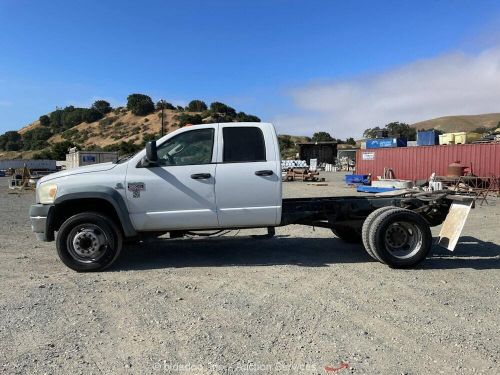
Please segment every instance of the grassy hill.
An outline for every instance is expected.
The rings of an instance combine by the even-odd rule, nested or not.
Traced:
[[[10,131],[0,136],[0,158],[52,158],[63,159],[66,148],[73,146],[88,150],[103,150],[107,151],[116,150],[123,154],[134,152],[141,148],[149,140],[159,138],[161,131],[162,113],[160,103],[155,106],[149,97],[141,94],[134,94],[129,97],[128,109],[124,107],[112,108],[104,101],[96,101],[91,108],[81,108],[67,107],[50,113],[16,131]],[[258,117],[240,112],[222,103],[217,102],[211,103],[209,108],[203,101],[195,100],[185,107],[177,106],[167,103],[163,103],[164,133],[166,134],[188,124],[197,124],[214,122],[249,121],[261,121]],[[140,108],[133,107],[130,103],[130,97],[139,95]],[[99,112],[97,104],[101,104],[104,102],[105,111]]]
[[[464,131],[467,132],[471,132],[479,128],[484,128],[493,129],[499,127],[500,119],[500,113],[488,113],[490,114],[468,115],[446,116],[423,121],[412,124],[411,126],[419,130],[428,129],[434,129],[442,131],[443,133]]]
[[[89,123],[83,122],[75,126],[60,133],[55,134],[46,141],[50,144],[66,140],[73,141],[78,144],[83,148],[87,148],[96,146],[101,147],[108,146],[120,141],[140,143],[143,138],[149,134],[160,134],[161,122],[161,111],[157,111],[145,116],[137,116],[125,109],[118,109],[107,114],[101,119],[97,121]],[[179,121],[175,117],[178,113],[173,110],[164,110],[165,120],[164,129],[166,133],[178,128]],[[39,121],[35,121],[19,130],[20,135],[41,126]],[[189,112],[182,113],[193,114]]]

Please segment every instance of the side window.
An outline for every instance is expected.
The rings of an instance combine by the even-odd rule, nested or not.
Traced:
[[[212,160],[212,155],[214,140],[214,129],[206,129],[192,130],[180,134],[170,139],[158,147],[157,151],[159,160],[159,165],[163,166],[209,164]]]
[[[229,163],[266,161],[266,155],[264,137],[261,129],[253,126],[246,126],[244,127],[227,127],[223,128],[223,141],[224,145],[223,154],[223,162]]]

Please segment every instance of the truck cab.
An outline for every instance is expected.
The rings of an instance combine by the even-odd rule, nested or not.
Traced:
[[[155,141],[149,143],[145,149],[128,158],[122,159],[115,163],[105,163],[52,174],[41,179],[37,185],[36,204],[31,207],[30,216],[33,230],[41,240],[52,241],[57,230],[57,247],[61,259],[72,268],[79,270],[101,269],[110,258],[103,255],[107,247],[121,245],[123,238],[135,238],[140,235],[149,233],[232,228],[267,227],[280,225],[282,202],[281,162],[276,131],[271,123],[215,123],[183,127]],[[80,226],[77,230],[68,230]]]
[[[138,231],[205,229],[236,227],[273,226],[279,224],[281,216],[281,165],[275,130],[271,123],[228,123],[193,126],[183,128],[158,141],[154,146],[156,155],[146,155],[146,149],[127,162],[125,200],[134,228]]]

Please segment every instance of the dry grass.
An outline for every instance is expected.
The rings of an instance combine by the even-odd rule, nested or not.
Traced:
[[[446,132],[455,132],[464,131],[469,132],[480,127],[493,128],[497,128],[500,121],[500,113],[489,113],[491,114],[469,115],[462,115],[441,117],[416,123],[412,125],[418,129],[432,129],[432,128]]]

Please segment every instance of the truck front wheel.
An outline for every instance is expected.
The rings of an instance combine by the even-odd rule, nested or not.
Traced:
[[[61,226],[58,232],[56,242],[57,250],[59,257],[64,264],[75,271],[82,272],[99,271],[108,267],[116,260],[120,253],[122,248],[122,234],[113,221],[108,217],[96,212],[85,212],[69,217]]]

